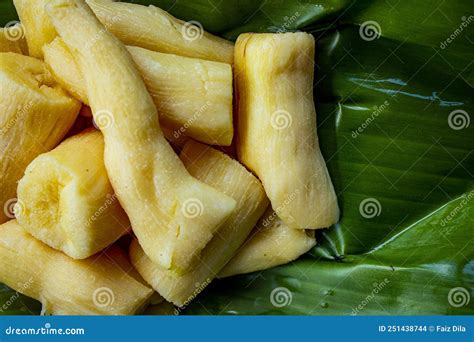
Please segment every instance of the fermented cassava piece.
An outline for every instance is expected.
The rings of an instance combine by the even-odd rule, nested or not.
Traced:
[[[41,58],[43,57],[42,46],[52,41],[57,35],[55,30],[45,11],[45,5],[51,1],[49,0],[13,0],[17,12],[24,30],[28,46],[30,56]]]
[[[222,62],[232,64],[233,60],[233,43],[205,32],[201,24],[193,21],[185,22],[174,17],[165,11],[152,5],[146,6],[122,2],[113,2],[109,0],[86,0],[87,4],[91,7],[95,14],[107,29],[127,45],[138,46],[155,51],[190,57]]]
[[[17,181],[21,178],[26,167],[36,156],[53,148],[58,144],[73,124],[80,109],[80,103],[67,95],[56,82],[48,70],[45,63],[37,59],[13,53],[0,53],[0,187],[0,224],[8,219],[14,217],[12,209],[16,199]],[[21,203],[16,207],[21,211]]]
[[[130,55],[122,43],[106,31],[87,6],[80,0],[52,0],[47,8],[54,25],[78,63],[86,85],[88,97],[95,121],[103,132],[105,141],[105,165],[112,185],[131,222],[132,228],[145,252],[153,261],[162,267],[182,272],[186,271],[225,220],[233,212],[236,202],[229,197],[191,176],[164,137],[158,121],[157,111],[152,100]],[[196,202],[201,210],[194,212]]]
[[[201,253],[199,265],[189,273],[180,275],[168,270],[164,270],[150,260],[143,251],[137,241],[132,242],[130,253],[132,263],[147,282],[166,299],[179,306],[186,306],[205,287],[214,279],[219,271],[228,262],[245,239],[267,206],[268,202],[263,187],[257,178],[250,173],[240,164],[223,153],[200,143],[190,141],[185,146],[181,154],[181,158],[190,173],[198,179],[214,187],[235,199],[237,206],[233,214],[228,219]]]
[[[296,259],[303,254],[309,251],[316,243],[314,235],[314,230],[304,230],[291,228],[282,221],[270,207],[269,207],[257,224],[250,235],[238,250],[229,263],[223,268],[219,274],[220,278],[267,269],[273,267],[287,263]]]
[[[22,25],[18,23],[16,25],[3,28],[0,28],[0,52],[11,52],[28,55],[28,51],[25,38],[24,37],[24,29]]]
[[[74,259],[84,259],[102,250],[129,230],[129,221],[113,191],[106,172],[103,159],[104,145],[102,133],[92,130],[72,137],[66,140],[54,149],[35,158],[27,168],[23,177],[18,184],[18,200],[24,207],[16,218],[22,227],[35,237],[52,247],[62,251]]]
[[[33,298],[41,302],[43,306],[43,312],[58,315],[126,315],[135,313],[144,307],[153,293],[151,289],[135,278],[136,276],[127,273],[132,267],[119,248],[112,247],[105,252],[84,260],[75,260],[62,253],[51,248],[33,237],[23,230],[14,219],[0,226],[0,281],[8,286],[25,295]]]
[[[87,105],[89,104],[87,97],[87,90],[82,76],[74,58],[65,44],[59,36],[50,43],[43,46],[44,61],[48,64],[56,80],[72,95],[83,103]]]
[[[274,209],[280,218],[291,227],[315,229],[329,226],[338,221],[339,213],[335,192],[319,147],[316,126],[316,115],[313,98],[314,40],[310,34],[300,32],[279,34],[243,34],[238,37],[235,50],[235,70],[238,98],[238,135],[237,148],[239,159],[260,178]]]
[[[152,97],[157,108],[160,119],[160,124],[170,128],[175,136],[185,135],[209,144],[224,145],[230,145],[233,135],[232,108],[232,70],[229,64],[215,62],[160,53],[136,47],[127,47],[142,76],[148,91]],[[57,80],[72,94],[84,103],[88,103],[84,81],[71,53],[61,39],[59,37],[43,48],[46,63],[50,66]]]

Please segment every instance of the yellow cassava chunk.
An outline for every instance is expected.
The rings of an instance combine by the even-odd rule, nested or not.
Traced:
[[[37,157],[30,163],[18,185],[18,199],[23,207],[17,218],[22,227],[35,237],[48,245],[65,253],[75,259],[84,259],[102,250],[127,232],[130,225],[127,217],[114,193],[106,172],[103,159],[104,151],[104,144],[102,134],[93,130],[70,137],[52,150]]]
[[[309,251],[316,243],[314,235],[314,230],[304,230],[291,228],[282,221],[270,207],[269,207],[257,224],[250,235],[238,250],[229,263],[223,268],[219,274],[220,278],[246,273],[263,270],[280,265],[285,264],[296,259],[303,254]]]
[[[65,44],[59,36],[50,43],[43,46],[44,59],[50,68],[56,80],[72,95],[86,105],[90,104],[87,98],[87,91],[85,82],[73,56]]]
[[[147,88],[157,108],[161,124],[171,129],[174,137],[188,136],[205,143],[226,146],[230,145],[233,137],[232,98],[232,70],[229,64],[215,62],[161,53],[156,52],[137,47],[127,47],[141,74]],[[79,69],[74,61],[74,57],[60,38],[56,38],[53,42],[43,48],[46,63],[49,65],[57,79],[72,95],[87,104],[86,86]]]
[[[3,28],[0,28],[0,52],[10,52],[27,55],[28,54],[28,50],[25,38],[24,30],[23,26],[19,23],[15,25]]]
[[[105,30],[89,8],[80,0],[52,0],[47,9],[54,25],[71,52],[83,75],[87,90],[87,96],[93,112],[94,119],[104,134],[105,146],[105,165],[112,185],[131,222],[132,228],[148,257],[163,268],[186,272],[222,224],[232,213],[236,204],[233,199],[192,177],[186,170],[183,164],[165,139],[159,124],[156,108],[130,55],[123,44]],[[188,204],[198,201],[204,208],[200,216],[189,215],[186,209]]]
[[[14,53],[0,53],[0,224],[13,217],[13,209],[16,199],[17,182],[21,178],[26,167],[36,156],[53,148],[58,144],[73,124],[80,109],[80,103],[67,95],[55,81],[44,62],[34,58]],[[21,211],[21,202],[16,206]]]
[[[50,20],[45,11],[45,7],[51,0],[13,0],[17,12],[25,33],[30,56],[41,58],[43,57],[42,46],[52,41],[57,35],[57,34]]]
[[[148,6],[123,2],[114,2],[107,0],[86,0],[87,4],[91,7],[95,14],[105,27],[125,44],[144,48],[155,51],[202,59],[233,64],[233,43],[208,33],[204,31],[201,24],[193,21],[185,22],[174,17],[165,11],[152,5]]]
[[[202,252],[198,266],[191,272],[181,275],[169,270],[164,270],[149,259],[135,239],[131,246],[130,253],[132,263],[147,282],[167,300],[179,306],[186,306],[206,286],[215,278],[218,273],[231,258],[247,236],[269,203],[262,186],[258,179],[250,173],[240,164],[223,153],[200,143],[190,141],[185,146],[181,154],[181,158],[191,174],[200,180],[214,187],[235,199],[237,206],[234,212],[227,220]],[[196,212],[203,208],[196,203]]]
[[[299,32],[278,34],[241,34],[237,41],[235,51],[235,70],[238,99],[238,126],[237,149],[239,160],[254,172],[261,180],[274,209],[280,218],[292,228],[313,229],[327,227],[338,221],[339,211],[336,195],[324,160],[319,147],[316,125],[316,114],[313,99],[314,39],[310,34]]]
[[[14,219],[0,226],[0,282],[27,296],[34,298],[42,303],[44,312],[56,315],[127,315],[135,313],[144,307],[153,293],[151,289],[136,279],[137,275],[131,275],[127,273],[132,268],[126,257],[120,249],[113,247],[102,253],[83,260],[75,260],[62,253],[51,248],[28,234]]]

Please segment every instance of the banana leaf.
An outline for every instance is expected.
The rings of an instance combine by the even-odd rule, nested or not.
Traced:
[[[204,296],[189,309],[189,313],[242,314],[350,315],[369,314],[385,315],[390,314],[404,315],[451,314],[472,314],[472,306],[453,307],[467,301],[464,289],[473,285],[474,262],[472,260],[473,239],[466,239],[466,230],[454,228],[458,226],[470,228],[474,225],[474,209],[472,205],[465,208],[453,219],[453,225],[440,230],[439,222],[467,200],[466,196],[461,196],[415,223],[405,228],[365,253],[356,255],[347,255],[340,261],[318,260],[313,254],[292,264],[274,268],[267,271],[229,279],[213,285]],[[461,302],[455,302],[455,292],[459,297]]]
[[[202,0],[142,0],[137,2],[159,6],[184,20],[198,20],[207,30],[233,40],[242,32],[280,32],[302,30],[312,33],[317,41],[314,91],[321,148],[335,186],[342,215],[339,224],[318,233],[318,245],[297,261],[272,269],[213,282],[184,312],[188,314],[307,314],[319,315],[418,314],[474,314],[474,186],[473,126],[469,122],[474,110],[473,96],[474,74],[474,18],[470,2],[434,0],[392,2],[383,0],[276,0],[272,1]],[[19,314],[38,310],[30,300],[20,296],[22,300],[2,313]],[[1,0],[1,18],[4,23],[16,19],[10,1]],[[16,293],[1,289],[0,302]]]
[[[0,3],[0,26],[7,26],[12,21],[16,21],[18,20],[18,16],[13,5],[13,1],[11,0],[1,0]]]

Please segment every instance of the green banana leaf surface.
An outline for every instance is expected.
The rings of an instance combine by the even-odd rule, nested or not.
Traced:
[[[157,0],[132,2],[159,6],[185,21],[197,21],[207,30],[231,40],[243,32],[267,32],[306,31],[313,34],[317,42],[314,90],[320,145],[336,190],[342,214],[339,224],[317,233],[318,244],[306,255],[291,263],[261,272],[215,281],[182,313],[189,314],[242,314],[357,315],[474,314],[474,130],[470,120],[474,113],[474,8],[471,1],[422,0],[418,1],[364,0],[284,0],[264,1],[234,0]],[[3,286],[0,290],[0,303],[9,303],[0,312],[4,314],[30,314],[39,312],[40,304]],[[0,19],[4,25],[18,19],[10,0],[0,0]]]

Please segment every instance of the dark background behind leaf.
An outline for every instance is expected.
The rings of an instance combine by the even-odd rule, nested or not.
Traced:
[[[450,127],[448,117],[454,111],[463,111],[464,119],[470,120],[474,112],[473,96],[474,18],[472,1],[451,1],[437,0],[403,1],[390,0],[372,1],[333,0],[317,1],[158,0],[137,2],[157,5],[183,20],[197,20],[208,30],[232,40],[242,32],[277,32],[299,30],[311,32],[317,40],[315,80],[315,98],[321,147],[336,189],[343,218],[336,226],[318,234],[318,244],[308,255],[293,263],[262,272],[216,281],[185,312],[193,314],[474,314],[474,245],[473,126],[469,124],[458,130]],[[291,292],[291,304],[276,308],[270,301],[271,291],[282,286]],[[378,215],[371,218],[361,216],[360,205],[366,199],[375,200],[380,204]],[[460,307],[450,304],[449,292],[463,287],[470,295],[469,301]],[[4,24],[17,19],[10,0],[0,2],[0,18]],[[360,26],[376,22],[380,36],[363,39]],[[28,313],[22,304],[15,303],[7,313]],[[0,292],[0,301],[4,302],[14,291]],[[33,301],[20,297],[29,307],[38,310]],[[384,287],[374,295],[380,284]],[[445,221],[453,213],[453,220]]]

